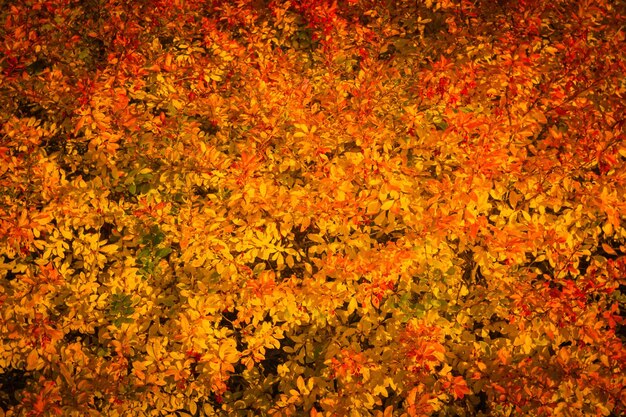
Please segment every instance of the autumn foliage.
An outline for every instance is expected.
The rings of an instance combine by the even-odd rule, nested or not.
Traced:
[[[626,3],[612,0],[237,0],[6,0],[0,16],[0,416],[618,416],[626,414],[626,97]]]

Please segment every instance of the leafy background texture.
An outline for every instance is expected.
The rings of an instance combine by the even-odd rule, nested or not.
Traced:
[[[0,416],[618,416],[626,414],[626,279],[625,2],[617,0],[336,0],[28,0],[6,1],[0,14]]]

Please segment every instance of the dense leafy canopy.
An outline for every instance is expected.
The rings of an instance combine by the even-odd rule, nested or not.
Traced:
[[[9,0],[0,15],[0,416],[260,416],[483,416],[616,416],[626,414],[626,276],[625,3],[607,0],[393,0],[237,0]]]

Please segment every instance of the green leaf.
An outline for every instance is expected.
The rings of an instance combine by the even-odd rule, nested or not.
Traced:
[[[171,247],[164,247],[166,248],[162,248],[158,249],[155,255],[158,258],[163,258],[170,254],[173,251]]]

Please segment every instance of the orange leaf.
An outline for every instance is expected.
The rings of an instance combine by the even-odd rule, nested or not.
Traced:
[[[615,256],[617,253],[612,247],[605,243],[602,243],[602,248],[607,254]]]
[[[462,376],[458,376],[454,378],[453,383],[454,385],[453,390],[453,394],[456,400],[457,399],[463,399],[465,395],[471,393],[471,391]]]

